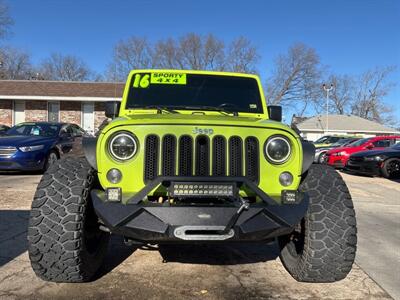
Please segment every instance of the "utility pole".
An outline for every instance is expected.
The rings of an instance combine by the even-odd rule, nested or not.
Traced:
[[[323,88],[326,93],[326,130],[328,133],[329,127],[329,122],[328,118],[329,110],[329,93],[334,87],[332,83],[331,82],[329,89],[326,84],[323,84]]]

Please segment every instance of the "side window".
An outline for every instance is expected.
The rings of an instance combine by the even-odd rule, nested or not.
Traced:
[[[79,137],[83,135],[84,133],[84,132],[79,126],[75,125],[71,125],[70,127],[71,127],[73,132],[73,136],[75,136]]]
[[[376,147],[389,147],[391,143],[389,139],[384,139],[386,140],[380,140],[373,142],[373,145]]]
[[[72,137],[73,135],[73,131],[72,126],[67,126],[65,129],[65,131],[71,135]]]

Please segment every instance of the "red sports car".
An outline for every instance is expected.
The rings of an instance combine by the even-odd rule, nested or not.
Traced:
[[[378,137],[367,138],[361,139],[345,147],[336,148],[331,150],[326,153],[325,160],[326,163],[336,168],[343,168],[346,164],[351,154],[358,152],[372,149],[376,150],[380,150],[393,145],[400,142],[400,136],[376,136]]]

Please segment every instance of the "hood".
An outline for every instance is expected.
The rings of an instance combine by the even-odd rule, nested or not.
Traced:
[[[286,125],[276,121],[261,119],[262,118],[239,116],[225,116],[221,114],[214,115],[198,113],[194,114],[153,114],[136,114],[120,117],[113,120],[104,130],[106,131],[111,128],[118,126],[129,125],[181,125],[222,126],[233,127],[237,126],[242,127],[250,127],[261,128],[259,127],[278,129],[288,131],[293,135],[297,137],[298,136],[291,128]]]
[[[358,157],[371,156],[375,156],[385,154],[389,155],[390,154],[396,154],[396,153],[400,154],[400,150],[395,150],[391,148],[385,148],[387,149],[375,150],[371,150],[363,151],[353,154],[352,153],[352,157]]]
[[[360,149],[363,147],[335,147],[328,151],[329,154],[335,153],[343,151],[349,152],[349,153],[354,151],[354,150],[360,148]],[[351,148],[352,150],[350,150]]]
[[[18,147],[25,146],[30,146],[35,145],[46,144],[52,142],[55,138],[44,137],[38,136],[10,136],[4,135],[6,136],[0,136],[0,146]]]

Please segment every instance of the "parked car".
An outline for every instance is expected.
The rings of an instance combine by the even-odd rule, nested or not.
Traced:
[[[9,129],[4,135],[0,137],[0,171],[9,170],[46,170],[56,161],[61,157],[65,155],[69,155],[78,156],[83,154],[82,145],[82,137],[85,131],[77,125],[66,123],[36,122],[31,123],[21,123]]]
[[[341,147],[330,150],[326,153],[325,158],[325,163],[332,166],[336,168],[343,168],[346,164],[351,154],[367,150],[382,150],[395,144],[400,141],[400,136],[380,136],[368,138],[361,139],[353,143],[346,147]]]
[[[351,138],[343,138],[341,139],[329,146],[322,147],[316,148],[314,159],[314,163],[323,163],[325,159],[325,155],[329,150],[340,147],[344,147],[349,145],[354,142],[360,139],[361,138],[357,138],[353,137]]]
[[[10,129],[11,128],[5,125],[1,125],[0,123],[0,135],[6,134],[5,133],[6,131]]]
[[[342,135],[344,136],[330,135],[325,135],[313,142],[315,148],[326,147],[328,147],[337,142],[341,139],[348,137],[349,136]]]
[[[388,178],[400,177],[400,143],[398,143],[393,146],[382,150],[363,151],[351,155],[345,167],[345,170],[352,173],[357,173],[374,176],[381,176]]]

